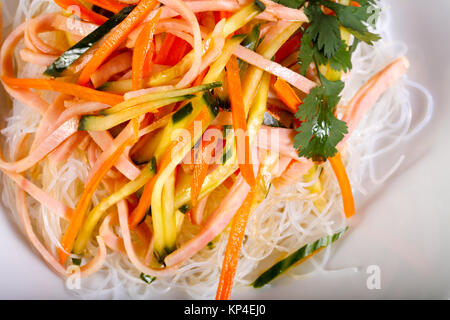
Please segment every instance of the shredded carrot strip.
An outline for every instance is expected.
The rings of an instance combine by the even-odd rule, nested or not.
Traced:
[[[216,300],[228,300],[230,297],[239,257],[247,223],[250,214],[255,193],[255,185],[254,185],[235,215],[232,222],[225,253],[218,287],[216,296]]]
[[[300,104],[304,103],[302,101],[296,94],[292,87],[286,82],[282,79],[278,77],[273,86],[278,96],[289,109],[291,112],[296,113]]]
[[[82,195],[72,215],[67,229],[63,236],[61,243],[62,249],[58,249],[58,254],[61,264],[64,264],[67,259],[69,253],[71,252],[74,242],[85,217],[85,215],[92,197],[95,191],[103,178],[123,153],[126,147],[132,144],[136,141],[138,136],[139,124],[137,120],[133,119],[123,131],[118,136],[115,141],[118,144],[112,146],[110,154],[104,153],[107,157],[106,159],[99,158],[100,164],[98,168],[94,166],[94,171],[86,185]]]
[[[170,66],[174,66],[175,65],[182,60],[182,59],[192,48],[190,44],[184,40],[178,37],[176,37],[173,46],[173,50],[166,60],[166,64]]]
[[[198,198],[200,194],[202,186],[207,174],[209,166],[209,162],[211,158],[212,154],[206,154],[206,148],[214,141],[208,141],[202,144],[202,148],[199,152],[199,156],[200,158],[199,162],[195,161],[195,156],[194,159],[194,165],[193,176],[191,186],[191,195],[192,207],[196,207]],[[196,86],[201,84],[208,70],[209,69],[205,69],[202,73],[200,73],[194,81],[193,86]],[[192,219],[192,211],[191,213],[191,221]]]
[[[147,68],[151,68],[151,64],[146,64],[146,61],[152,61],[154,52],[154,47],[153,38],[155,30],[156,25],[159,20],[159,18],[162,10],[159,10],[155,17],[148,22],[142,30],[139,35],[136,41],[135,47],[133,51],[132,68],[132,84],[133,90],[138,90],[143,88],[143,80],[148,70],[144,70]]]
[[[156,175],[145,185],[143,194],[142,194],[137,207],[132,212],[129,218],[129,224],[131,228],[136,227],[144,218],[149,207],[151,202],[151,197],[157,180]]]
[[[77,84],[83,85],[87,85],[90,79],[90,75],[95,72],[98,68],[119,46],[128,36],[136,26],[140,24],[150,12],[158,3],[156,0],[142,0],[133,10],[114,30],[105,40],[92,57],[82,71]]]
[[[198,151],[198,159],[195,159],[194,166],[193,175],[191,185],[191,195],[192,207],[196,207],[198,202],[198,198],[200,194],[203,183],[206,177],[208,172],[209,164],[213,156],[210,150],[208,150],[208,146],[215,142],[217,142],[212,139],[208,141],[202,141],[201,150]]]
[[[201,72],[197,77],[192,84],[192,87],[198,86],[202,84],[204,78],[208,72],[209,70],[209,68],[207,68]]]
[[[214,11],[214,16],[216,24],[217,23],[223,19],[228,19],[232,14],[230,12],[224,11]]]
[[[238,162],[242,175],[246,181],[250,186],[254,186],[255,180],[253,169],[250,158],[250,149],[249,138],[247,131],[246,115],[242,92],[241,82],[238,63],[236,57],[232,56],[226,65],[227,73],[227,82],[231,105],[233,124],[236,134],[236,139]]]
[[[328,159],[330,163],[338,181],[341,191],[343,201],[344,211],[347,218],[349,218],[355,214],[355,205],[352,191],[349,179],[342,161],[341,157],[338,152],[334,157]]]
[[[120,12],[121,10],[127,6],[127,4],[118,1],[112,0],[84,0],[87,2],[92,4],[109,11],[116,13]]]
[[[83,20],[84,20],[100,25],[106,22],[107,18],[90,10],[81,4],[79,1],[75,0],[55,0],[55,3],[65,10],[73,12],[75,8],[80,11],[79,12],[79,17]]]
[[[167,65],[166,61],[171,53],[172,48],[176,38],[175,36],[169,33],[165,36],[165,37],[160,49],[158,53],[155,58],[154,63],[159,64]]]
[[[168,33],[165,38],[161,47],[156,57],[154,63],[159,64],[173,66],[175,65],[190,51],[191,47],[189,43],[178,37],[172,34]]]
[[[1,79],[7,85],[12,87],[21,88],[54,91],[77,97],[84,100],[98,102],[110,105],[115,105],[124,101],[122,96],[106,92],[104,92],[81,86],[76,84],[65,82],[48,79],[20,79],[3,76]]]

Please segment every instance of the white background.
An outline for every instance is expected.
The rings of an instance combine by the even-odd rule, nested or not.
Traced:
[[[366,299],[431,298],[450,299],[450,212],[448,205],[450,198],[450,62],[450,20],[448,16],[450,5],[448,0],[425,1],[421,0],[396,0],[392,2],[394,39],[400,39],[409,45],[408,57],[412,65],[408,76],[431,90],[435,103],[435,112],[431,123],[427,130],[408,143],[408,159],[402,165],[400,172],[386,183],[380,191],[358,204],[358,215],[351,223],[356,227],[338,244],[336,252],[329,265],[329,269],[359,266],[361,271],[356,273],[329,274],[295,282],[288,278],[282,279],[271,287],[258,290],[236,291],[232,298],[253,299],[296,299],[309,298]],[[7,214],[0,214],[0,299],[69,299],[74,297],[64,288],[64,282],[55,275],[32,249],[15,224]],[[381,290],[367,290],[366,285],[367,275],[364,270],[372,263],[381,267]],[[6,3],[15,3],[15,0],[7,0]]]

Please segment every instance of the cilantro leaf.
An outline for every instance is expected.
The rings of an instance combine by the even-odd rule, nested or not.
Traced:
[[[324,88],[322,86],[318,86],[313,88],[307,96],[303,99],[303,103],[295,115],[299,120],[306,122],[311,121],[316,115],[322,101],[322,97],[324,92]]]
[[[142,273],[140,275],[141,280],[148,284],[150,284],[157,279],[155,278],[157,277],[150,276],[146,274]]]
[[[331,58],[327,58],[324,54],[315,47],[309,35],[305,34],[302,39],[300,50],[298,58],[298,62],[301,67],[300,69],[300,73],[305,76],[308,68],[311,63],[314,59],[321,65],[326,65],[329,63],[331,68],[337,71],[342,71],[346,72],[352,68],[351,56],[352,52],[346,44],[344,40],[341,40],[341,44],[338,50]]]
[[[334,11],[339,21],[344,27],[359,31],[367,31],[367,26],[363,22],[369,18],[370,14],[364,7],[348,6],[326,0],[320,2],[325,6]]]
[[[362,3],[360,7],[354,6],[347,6],[327,0],[321,0],[320,3],[325,6],[334,11],[340,24],[358,39],[372,45],[374,41],[376,41],[381,38],[377,35],[368,31],[368,27],[369,19],[377,20],[372,18],[377,16],[377,10],[372,5],[372,1],[361,1]]]
[[[332,57],[341,46],[341,35],[338,22],[336,17],[324,14],[320,6],[311,2],[305,9],[305,13],[308,17],[311,23],[306,32],[317,45],[318,50],[322,51],[327,58]]]
[[[321,108],[317,116],[310,121],[305,122],[296,130],[299,132],[294,138],[294,145],[299,151],[299,156],[311,158],[315,161],[324,161],[328,158],[334,156],[337,152],[336,146],[344,137],[347,132],[347,127],[345,122],[336,118],[330,110]]]
[[[316,50],[314,53],[318,63],[326,66],[328,62],[331,68],[337,71],[342,71],[346,72],[352,68],[351,56],[351,52],[348,47],[344,40],[341,40],[341,44],[339,48],[333,56],[329,59],[323,55],[320,51]]]
[[[381,39],[381,38],[379,35],[372,33],[368,31],[361,32],[356,30],[345,28],[343,29],[345,29],[353,35],[358,41],[362,41],[370,45],[373,45],[373,43]]]
[[[313,43],[309,34],[305,33],[302,38],[300,49],[298,57],[298,64],[302,67],[300,68],[300,72],[304,77],[306,74],[309,66],[313,60],[314,56],[314,50]]]
[[[344,85],[343,81],[330,81],[319,72],[319,65],[327,65],[337,71],[349,71],[352,67],[351,57],[357,46],[362,41],[371,44],[379,39],[379,36],[369,31],[369,26],[374,19],[375,5],[375,0],[357,0],[360,6],[347,6],[328,0],[309,0],[304,12],[308,17],[310,23],[303,36],[298,57],[298,62],[301,67],[300,73],[305,75],[312,61],[316,66],[321,85],[312,89],[308,95],[303,99],[303,103],[297,112],[296,117],[301,121],[301,125],[296,129],[298,133],[294,139],[294,146],[297,150],[299,155],[318,161],[323,161],[335,155],[337,151],[336,146],[344,137],[348,130],[345,122],[336,118],[335,113]],[[341,28],[354,36],[353,44],[349,45],[341,37]],[[323,12],[322,5],[334,11],[334,15],[328,15]]]
[[[331,81],[327,79],[321,74],[318,75],[320,75],[320,79],[322,83],[322,87],[324,88],[324,96],[326,99],[328,108],[333,112],[335,111],[335,107],[336,107],[340,100],[340,94],[344,88],[345,84],[341,81]]]
[[[298,133],[294,138],[294,146],[298,151],[299,156],[311,158],[315,161],[323,161],[335,155],[337,151],[336,146],[343,138],[347,131],[347,127],[345,122],[336,118],[334,112],[340,99],[339,95],[342,91],[345,84],[341,81],[331,81],[320,75],[320,77],[323,85],[313,88],[303,101],[303,103],[297,112],[296,117],[303,121],[300,127],[296,129]]]

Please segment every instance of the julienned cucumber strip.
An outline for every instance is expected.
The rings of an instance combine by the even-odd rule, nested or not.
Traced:
[[[86,115],[82,117],[80,121],[78,130],[83,131],[85,130],[90,131],[102,131],[107,130],[119,124],[144,114],[148,112],[155,112],[156,110],[169,104],[179,102],[190,99],[194,97],[194,95],[184,95],[181,96],[144,103],[136,106],[128,108],[112,114],[106,115]]]
[[[153,101],[181,96],[189,94],[194,94],[202,91],[206,91],[223,86],[221,82],[213,82],[210,83],[193,87],[184,89],[179,89],[160,92],[155,92],[142,95],[125,101],[111,108],[102,111],[99,113],[105,115],[110,114],[144,103]]]
[[[96,43],[100,40],[109,32],[116,26],[125,19],[134,8],[135,6],[131,5],[126,7],[109,19],[103,24],[96,29],[72,47],[65,52],[58,58],[45,70],[44,75],[55,77],[59,77],[61,73],[76,61]]]
[[[348,230],[348,226],[346,228],[332,235],[327,236],[323,237],[312,243],[306,245],[301,248],[284,259],[280,261],[271,267],[259,276],[251,285],[255,288],[259,288],[264,286],[287,270],[293,266],[302,262],[311,256],[319,250],[328,246],[343,237],[344,233]]]
[[[261,1],[257,0],[256,1],[244,7],[238,11],[229,18],[227,19],[223,29],[224,36],[228,36],[249,22],[255,17],[266,9],[265,5]]]
[[[136,192],[146,184],[156,173],[156,161],[153,159],[146,167],[142,169],[141,173],[135,180],[131,181],[124,185],[118,190],[109,196],[105,198],[89,212],[78,234],[74,245],[73,252],[77,254],[83,254],[91,236],[95,229],[107,210],[115,204]]]
[[[260,40],[260,25],[259,23],[254,26],[250,32],[242,42],[242,46],[243,46],[250,50],[255,51],[258,44],[259,44]],[[244,66],[248,65],[247,64],[246,62],[239,59],[239,69],[242,70]]]
[[[188,116],[192,113],[193,109],[192,103],[187,103],[187,104],[173,114],[172,119],[172,123],[175,124],[179,122]]]

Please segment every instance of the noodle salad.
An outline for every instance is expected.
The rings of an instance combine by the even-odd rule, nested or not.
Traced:
[[[389,40],[389,11],[380,0],[221,0],[19,0],[15,17],[4,10],[5,27],[12,27],[1,48],[1,81],[13,104],[6,122],[0,168],[4,176],[3,202],[13,210],[33,247],[56,273],[66,279],[76,274],[83,279],[77,293],[84,297],[119,297],[123,291],[131,298],[147,298],[177,287],[196,298],[229,299],[234,286],[264,287],[281,275],[301,278],[324,270],[334,243],[346,235],[356,211],[354,193],[367,194],[366,183],[382,184],[402,163],[404,155],[381,177],[377,177],[375,161],[424,128],[432,116],[432,98],[425,88],[404,78],[409,66],[405,45]],[[419,121],[414,121],[409,91],[414,90],[426,95],[425,116]]]

